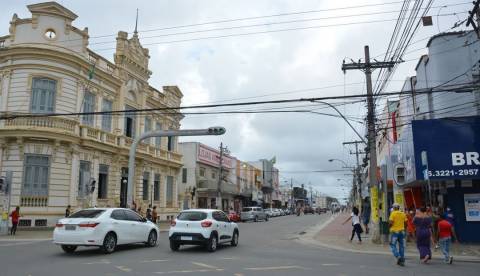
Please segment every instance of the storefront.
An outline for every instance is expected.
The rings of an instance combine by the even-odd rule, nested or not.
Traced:
[[[480,242],[480,192],[480,116],[448,118],[429,120],[418,120],[412,122],[413,141],[415,161],[416,181],[422,185],[411,189],[412,201],[419,201],[427,205],[431,205],[434,209],[443,210],[450,208],[455,217],[455,227],[460,240],[464,242]],[[420,188],[423,196],[419,195]]]

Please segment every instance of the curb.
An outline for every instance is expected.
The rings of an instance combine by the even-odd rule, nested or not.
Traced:
[[[314,238],[318,233],[335,219],[338,215],[334,215],[324,222],[315,226],[308,228],[305,235],[299,236],[299,239],[297,241],[303,244],[310,245],[318,246],[330,249],[347,252],[353,253],[357,253],[377,255],[391,255],[391,253],[389,252],[373,250],[361,250],[346,248],[341,246],[329,244],[318,240]],[[480,263],[480,258],[476,257],[472,257],[454,256],[454,262],[463,262]],[[417,258],[418,254],[406,253],[405,256],[411,258]],[[439,260],[443,260],[443,258],[439,256],[432,256],[432,259]]]

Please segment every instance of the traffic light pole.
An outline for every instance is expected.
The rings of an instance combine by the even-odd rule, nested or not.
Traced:
[[[369,186],[374,188],[378,191],[377,167],[376,144],[375,116],[372,83],[371,77],[372,69],[385,68],[391,68],[397,63],[393,61],[387,62],[377,62],[371,63],[370,60],[369,46],[364,46],[365,62],[354,62],[347,65],[344,60],[342,67],[344,73],[348,70],[362,70],[365,74],[366,78],[368,113],[367,117],[368,129],[368,150],[370,158],[369,175]],[[376,243],[380,243],[380,227],[375,222],[372,228],[373,234],[372,241]],[[378,198],[374,200],[378,203]],[[372,217],[377,215],[372,213]],[[373,209],[372,205],[372,210],[377,210],[377,208]]]
[[[159,137],[182,136],[199,136],[218,135],[222,135],[226,132],[225,128],[221,127],[211,127],[207,129],[180,130],[154,131],[145,133],[141,135],[133,141],[129,153],[128,171],[127,194],[127,204],[130,209],[133,204],[133,193],[135,174],[135,163],[136,149],[139,143],[143,140],[152,137]]]

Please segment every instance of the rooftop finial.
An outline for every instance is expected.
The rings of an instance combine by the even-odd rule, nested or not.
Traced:
[[[134,34],[137,35],[138,33],[137,29],[138,23],[138,9],[137,7],[136,14],[136,20]]]

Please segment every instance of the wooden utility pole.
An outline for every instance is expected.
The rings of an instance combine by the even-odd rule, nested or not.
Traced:
[[[362,70],[366,76],[367,95],[368,113],[367,117],[368,129],[368,150],[370,158],[369,179],[369,186],[374,188],[378,191],[377,167],[376,144],[375,116],[371,74],[373,69],[384,68],[393,68],[396,62],[392,61],[371,63],[370,60],[369,46],[364,46],[365,62],[353,62],[346,65],[345,60],[342,65],[342,69],[344,73],[348,70]],[[380,242],[380,226],[374,223],[372,241],[378,243]],[[378,198],[376,198],[374,202],[378,203]]]
[[[467,20],[466,26],[472,25],[473,28],[476,33],[478,38],[480,38],[480,32],[479,28],[480,22],[480,0],[476,0],[478,1],[473,2],[474,6],[472,10],[472,11],[467,12],[469,13],[469,16]],[[476,17],[476,21],[475,23],[474,17]]]

